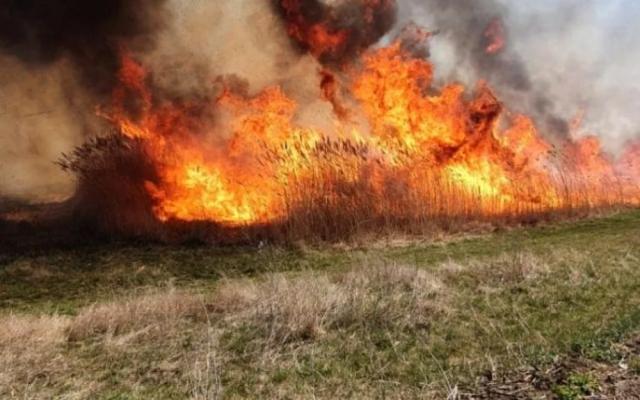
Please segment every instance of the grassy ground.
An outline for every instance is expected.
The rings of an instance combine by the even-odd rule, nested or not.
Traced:
[[[640,331],[640,212],[628,212],[604,218],[546,227],[507,231],[439,243],[392,246],[383,243],[359,248],[228,248],[112,245],[0,255],[0,398],[100,398],[104,399],[189,398],[436,398],[501,398],[579,398],[592,392],[615,391],[600,371],[624,369],[624,379],[632,381],[639,370],[635,347],[628,344]]]

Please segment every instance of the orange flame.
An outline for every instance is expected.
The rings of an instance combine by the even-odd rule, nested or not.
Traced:
[[[164,102],[154,98],[147,86],[148,73],[128,55],[123,53],[120,86],[113,92],[113,106],[99,112],[119,128],[123,135],[143,142],[158,171],[159,179],[145,184],[155,203],[154,212],[159,220],[210,221],[226,225],[260,224],[288,219],[293,211],[309,205],[339,207],[346,198],[354,208],[360,206],[372,214],[408,216],[477,214],[499,215],[560,209],[577,205],[639,204],[640,152],[636,146],[623,157],[625,175],[619,172],[622,167],[607,159],[594,136],[569,142],[556,149],[538,133],[532,120],[521,114],[510,118],[503,115],[503,106],[486,84],[481,83],[470,98],[462,85],[449,85],[436,92],[432,86],[433,67],[427,60],[413,58],[399,43],[364,54],[361,66],[350,72],[352,100],[360,106],[348,112],[363,115],[368,123],[367,129],[336,117],[336,132],[329,134],[296,125],[293,121],[298,105],[278,87],[269,87],[249,99],[225,89],[213,100],[204,104]],[[201,116],[214,110],[229,117],[229,124],[216,125]],[[324,74],[326,100],[335,100],[335,82]],[[621,188],[620,192],[610,190],[613,182]]]
[[[303,6],[299,0],[283,0],[282,5],[289,18],[287,29],[289,35],[299,43],[303,45],[317,58],[321,58],[327,55],[338,53],[349,37],[349,32],[344,29],[330,29],[324,22],[310,23],[302,12]]]

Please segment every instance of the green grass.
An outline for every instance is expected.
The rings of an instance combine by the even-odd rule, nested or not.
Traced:
[[[0,313],[77,315],[91,304],[108,302],[138,293],[149,287],[164,288],[168,285],[209,296],[224,282],[263,282],[278,272],[291,279],[314,280],[320,274],[336,278],[357,266],[385,264],[413,266],[430,273],[444,288],[434,301],[442,305],[416,323],[407,323],[400,311],[411,306],[398,299],[398,319],[382,318],[387,292],[373,288],[369,313],[340,324],[328,324],[320,336],[275,343],[265,322],[243,314],[202,322],[187,319],[175,333],[116,351],[102,335],[62,345],[57,351],[69,360],[70,371],[57,373],[42,386],[59,395],[73,387],[70,377],[83,371],[99,384],[91,398],[118,399],[157,398],[184,399],[189,392],[184,359],[201,354],[213,329],[224,397],[380,397],[405,398],[438,397],[455,385],[472,390],[479,376],[491,371],[499,374],[530,366],[544,367],[558,358],[571,356],[614,363],[620,358],[614,345],[640,330],[640,212],[627,212],[603,218],[536,228],[514,230],[432,244],[414,244],[403,247],[374,246],[351,249],[323,248],[228,248],[107,245],[34,254],[7,254],[0,259]],[[572,383],[575,379],[553,388],[559,398],[581,398],[583,387]],[[177,370],[163,368],[178,363]]]
[[[598,388],[598,384],[594,377],[584,374],[572,374],[567,379],[566,385],[558,385],[553,388],[553,392],[557,396],[559,400],[577,400],[581,399],[585,396],[593,394]]]
[[[335,248],[315,249],[252,248],[238,247],[228,248],[143,245],[112,244],[101,246],[94,245],[67,250],[53,250],[28,254],[0,254],[0,310],[53,311],[73,313],[78,307],[140,287],[163,286],[170,280],[179,286],[194,287],[208,287],[223,277],[243,277],[275,272],[338,269],[372,258],[433,268],[443,261],[480,260],[518,251],[528,251],[535,254],[556,250],[569,249],[604,255],[623,252],[637,244],[639,212],[629,212],[610,217],[537,228],[523,229],[428,245],[418,244],[400,247],[374,248],[361,247],[349,250]],[[34,277],[34,269],[44,272]]]

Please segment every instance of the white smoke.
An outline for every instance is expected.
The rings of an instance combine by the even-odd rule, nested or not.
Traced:
[[[541,120],[548,116],[568,121],[584,113],[581,133],[598,135],[608,151],[619,153],[630,140],[640,138],[637,111],[640,107],[640,26],[637,22],[640,15],[640,3],[629,0],[602,1],[598,0],[544,0],[533,2],[502,0],[445,1],[446,8],[441,0],[400,0],[402,23],[410,19],[429,28],[443,30],[432,42],[432,57],[440,80],[459,80],[470,86],[480,79],[487,79],[494,85],[512,111],[534,115],[543,134],[553,136],[559,134]],[[481,39],[486,20],[501,16],[508,32],[508,52],[512,58],[517,60],[530,83],[530,87],[518,90],[500,80],[507,71],[494,72],[475,68],[470,61],[471,44]]]

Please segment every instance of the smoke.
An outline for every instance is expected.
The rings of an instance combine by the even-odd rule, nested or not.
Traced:
[[[584,113],[581,132],[598,135],[607,149],[617,154],[629,140],[639,136],[635,112],[640,104],[640,82],[637,66],[640,43],[637,39],[640,29],[635,22],[640,15],[640,5],[626,0],[603,2],[596,0],[566,0],[561,2],[546,0],[533,3],[502,0],[406,0],[400,2],[400,24],[412,21],[440,32],[431,43],[431,53],[440,82],[458,80],[470,86],[479,80],[487,80],[497,91],[510,110],[531,115],[543,134],[551,138],[562,138],[577,132],[570,132],[570,120]],[[493,54],[487,50],[487,30],[495,19],[502,20],[506,43],[503,49]]]
[[[120,45],[140,49],[151,47],[155,33],[162,24],[162,5],[165,0],[69,0],[62,2],[53,2],[45,0],[10,0],[5,3],[0,11],[0,49],[3,53],[13,55],[27,64],[45,66],[62,58],[69,59],[78,70],[87,87],[101,94],[111,89],[118,66]]]
[[[82,143],[83,131],[82,121],[86,120],[85,113],[91,113],[93,105],[84,103],[86,96],[72,96],[82,90],[75,85],[73,70],[66,61],[55,62],[46,69],[29,69],[16,59],[0,56],[0,141],[0,197],[27,198],[36,201],[49,201],[63,199],[73,193],[73,183],[68,176],[53,164],[62,152]]]
[[[163,23],[163,0],[69,0],[61,2],[42,0],[10,0],[4,2],[0,12],[0,197],[16,197],[40,202],[68,197],[73,191],[74,181],[53,164],[63,152],[67,152],[84,140],[87,136],[100,131],[99,122],[95,117],[95,107],[106,98],[116,82],[121,46],[142,52],[153,47],[155,35]]]
[[[214,96],[220,85],[219,77],[232,77],[251,95],[271,85],[278,85],[302,107],[296,116],[299,124],[330,132],[336,106],[324,100],[320,82],[335,84],[325,68],[343,65],[374,44],[395,24],[396,34],[411,21],[438,33],[431,40],[431,49],[416,48],[414,52],[433,58],[439,82],[458,80],[472,86],[479,80],[488,80],[511,110],[532,115],[543,133],[550,137],[565,137],[570,134],[568,121],[584,110],[583,131],[599,134],[608,150],[619,151],[627,140],[639,136],[635,114],[640,105],[639,28],[635,22],[640,14],[640,6],[627,0],[608,1],[582,0],[519,2],[504,0],[280,0],[263,1],[249,0],[69,0],[61,3],[44,0],[8,0],[0,11],[0,194],[28,198],[64,197],[73,191],[73,181],[53,164],[60,156],[102,129],[94,107],[104,102],[116,82],[120,51],[123,45],[150,70],[155,93],[173,99]],[[497,36],[504,35],[505,43],[488,52]]]
[[[241,0],[212,2],[207,0],[168,0],[165,6],[172,17],[167,25],[158,35],[157,44],[152,51],[137,56],[153,73],[154,93],[174,99],[199,97],[210,98],[219,93],[221,81],[241,89],[244,95],[253,96],[269,86],[278,86],[300,106],[295,117],[298,124],[318,129],[328,133],[332,130],[334,116],[331,104],[324,100],[321,91],[321,66],[313,54],[301,51],[297,45],[293,45],[281,16],[270,1]],[[226,137],[233,132],[217,115],[217,120],[208,136]]]
[[[310,52],[321,62],[325,64],[342,64],[351,60],[377,41],[394,26],[396,14],[396,0],[336,0],[332,1],[314,0],[272,0],[275,9],[281,16],[285,22],[288,34],[303,52]]]
[[[73,0],[61,4],[35,0],[8,2],[0,13],[0,197],[16,197],[33,201],[62,199],[73,194],[75,187],[73,176],[60,170],[55,163],[63,153],[69,153],[89,137],[102,134],[109,128],[96,115],[96,107],[107,102],[118,77],[121,51],[124,47],[149,70],[156,99],[175,101],[213,97],[219,92],[221,81],[244,87],[247,95],[252,95],[270,85],[278,85],[305,108],[297,115],[299,123],[329,129],[332,113],[331,106],[321,99],[317,61],[311,55],[303,54],[293,47],[281,19],[274,11],[272,2],[250,0],[219,1],[197,0],[102,0],[89,2]],[[230,132],[213,126],[214,134],[224,136]]]
[[[290,47],[281,23],[274,16],[268,2],[247,0],[225,1],[191,0],[168,0],[165,7],[171,18],[157,37],[157,45],[150,51],[135,54],[152,73],[155,89],[172,97],[200,95],[204,96],[210,93],[218,77],[233,75],[245,81],[253,93],[270,84],[277,83],[299,60]]]

